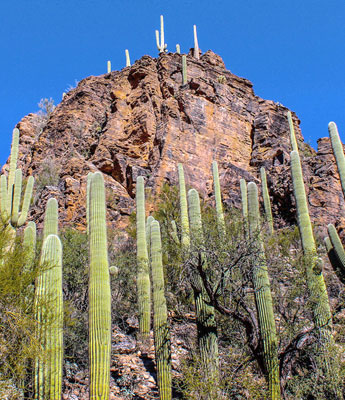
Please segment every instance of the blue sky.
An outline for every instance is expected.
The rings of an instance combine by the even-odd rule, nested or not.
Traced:
[[[163,13],[165,21],[165,36],[169,51],[174,51],[176,43],[180,43],[182,52],[187,51],[193,44],[193,24],[197,24],[199,45],[203,51],[210,49],[221,55],[229,71],[252,81],[257,95],[280,102],[297,113],[302,122],[302,134],[315,148],[317,138],[328,135],[327,124],[331,119],[337,123],[343,142],[345,138],[345,0],[312,0],[286,2],[245,0],[240,1],[210,0],[188,1],[155,1],[65,0],[20,0],[14,1],[2,0],[0,7],[0,111],[0,164],[4,163],[9,154],[12,128],[24,115],[38,110],[38,104],[41,98],[52,98],[59,104],[63,92],[78,81],[90,75],[99,75],[106,72],[106,60],[111,59],[113,69],[121,69],[125,63],[124,49],[129,48],[132,62],[145,54],[157,56],[154,32],[159,26],[159,16]]]

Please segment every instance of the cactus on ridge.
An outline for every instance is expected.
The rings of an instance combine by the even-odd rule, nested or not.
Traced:
[[[165,295],[161,240],[159,221],[151,220],[150,224],[151,254],[151,263],[153,295],[153,318],[154,334],[155,354],[157,370],[157,377],[159,392],[159,396],[160,400],[171,400],[172,396],[171,377],[171,358],[170,335],[168,323],[167,308]]]
[[[131,65],[130,57],[128,49],[125,50],[126,60],[126,67],[130,67]]]
[[[180,54],[181,50],[180,49],[180,45],[178,44],[176,44],[176,53],[179,54]]]
[[[197,36],[197,30],[196,25],[193,25],[194,39],[194,56],[196,59],[200,59],[199,48]]]
[[[293,151],[297,151],[298,153],[298,147],[296,139],[294,127],[292,119],[292,116],[290,111],[287,112],[288,124],[289,122],[290,138],[291,146]]]
[[[218,229],[220,237],[225,235],[225,225],[223,209],[221,196],[220,183],[219,178],[218,165],[216,161],[212,161],[212,169],[214,188],[216,206],[217,222]]]
[[[110,369],[111,337],[111,304],[110,281],[108,258],[105,193],[104,181],[102,173],[96,172],[91,177],[89,198],[89,251],[90,257],[89,280],[89,350],[90,392],[90,400],[109,400]]]
[[[111,71],[111,62],[109,59],[107,62],[107,73],[110,73]]]
[[[156,42],[159,53],[163,53],[167,51],[167,44],[165,44],[164,35],[164,24],[163,15],[161,15],[160,18],[160,40],[159,37],[159,31],[157,30],[155,31],[156,35]]]
[[[207,304],[209,299],[200,276],[197,272],[193,272],[192,281],[196,310],[199,349],[201,357],[205,370],[209,370],[214,379],[217,380],[218,376],[218,351],[217,328],[215,318],[215,311],[213,306]],[[196,254],[197,258],[202,260],[202,266],[203,270],[207,271],[206,258],[204,253],[200,246],[204,246],[199,195],[195,189],[188,190],[188,211],[190,223],[190,229],[193,247],[196,248],[200,255]]]
[[[186,55],[182,55],[182,85],[186,85],[187,83],[188,78],[187,77],[187,66]]]
[[[274,231],[273,224],[273,219],[272,215],[271,204],[268,190],[267,183],[266,172],[264,167],[260,167],[261,180],[262,188],[262,192],[264,203],[265,214],[267,223],[268,224],[269,232],[272,235]]]
[[[263,345],[265,363],[269,387],[270,399],[277,400],[281,398],[280,387],[278,351],[278,346],[274,313],[266,260],[262,239],[260,233],[260,217],[257,185],[253,182],[249,182],[247,187],[248,199],[248,210],[249,232],[253,245],[254,254],[251,261],[253,269],[252,272],[252,278],[254,289],[255,300],[257,311],[261,338]]]
[[[136,183],[136,209],[137,243],[137,291],[139,315],[139,330],[142,337],[145,341],[149,337],[150,329],[150,312],[151,294],[149,270],[149,261],[148,257],[146,233],[145,214],[145,197],[144,178],[138,175]]]

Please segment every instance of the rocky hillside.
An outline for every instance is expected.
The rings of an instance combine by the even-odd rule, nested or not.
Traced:
[[[188,84],[182,86],[182,63],[180,54],[161,54],[157,59],[145,55],[132,66],[96,77],[91,76],[81,81],[76,88],[68,92],[44,124],[38,124],[36,114],[29,114],[17,125],[21,133],[20,164],[26,174],[35,174],[39,193],[32,213],[41,218],[47,197],[52,193],[59,201],[61,221],[83,229],[85,222],[85,187],[87,172],[99,170],[105,174],[106,184],[109,189],[108,204],[109,221],[118,227],[124,227],[133,209],[136,177],[141,174],[147,177],[147,186],[152,188],[152,201],[165,181],[173,184],[177,182],[176,164],[183,162],[188,184],[196,188],[204,198],[212,200],[211,173],[211,161],[218,160],[223,197],[228,205],[239,205],[239,178],[257,181],[260,166],[266,166],[275,220],[280,225],[294,221],[295,214],[289,168],[289,130],[286,116],[287,108],[278,103],[262,99],[255,95],[251,81],[236,76],[226,69],[220,56],[208,50],[199,60],[187,55]],[[327,223],[334,222],[341,228],[345,226],[343,199],[329,139],[319,139],[317,152],[304,143],[297,116],[293,115],[296,133],[303,158],[304,177],[308,193],[311,216],[315,224],[323,230]]]

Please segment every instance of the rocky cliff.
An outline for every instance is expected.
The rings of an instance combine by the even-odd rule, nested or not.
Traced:
[[[226,204],[239,206],[239,179],[258,181],[260,166],[266,167],[275,220],[278,225],[294,222],[295,214],[289,167],[290,150],[287,108],[277,103],[256,97],[250,81],[236,76],[226,69],[221,57],[208,50],[198,61],[189,54],[187,58],[188,83],[182,86],[182,63],[180,54],[161,54],[157,59],[145,55],[132,66],[96,77],[91,76],[81,81],[76,88],[68,92],[43,125],[37,123],[37,115],[29,114],[17,125],[21,133],[20,164],[26,174],[36,175],[38,193],[32,213],[41,219],[46,199],[52,194],[58,198],[62,223],[82,228],[85,223],[85,188],[87,172],[99,170],[104,173],[108,190],[107,201],[109,221],[117,227],[124,227],[134,207],[135,185],[137,175],[144,175],[154,198],[164,182],[177,183],[176,167],[178,162],[184,163],[187,183],[196,188],[205,199],[212,201],[211,161],[218,160],[222,193]],[[317,152],[304,143],[297,116],[293,114],[297,138],[302,156],[305,181],[313,222],[323,231],[327,223],[334,222],[342,229],[345,225],[345,209],[338,176],[329,140],[325,138],[319,140]]]

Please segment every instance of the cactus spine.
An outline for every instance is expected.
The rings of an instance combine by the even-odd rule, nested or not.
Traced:
[[[126,67],[130,67],[131,65],[130,57],[128,49],[125,50],[126,60]]]
[[[157,30],[155,31],[156,35],[156,42],[159,53],[163,53],[166,52],[167,46],[168,45],[163,42],[165,42],[164,37],[164,24],[163,15],[161,15],[160,18],[160,40],[159,37],[159,31]]]
[[[261,167],[260,172],[261,176],[262,192],[264,202],[264,206],[266,219],[268,226],[270,235],[271,233],[272,235],[274,231],[273,224],[273,219],[272,215],[271,204],[268,190],[267,183],[266,172],[264,167]]]
[[[53,234],[58,235],[58,204],[56,199],[54,198],[50,198],[47,202],[44,220],[43,237],[43,241],[48,235]]]
[[[200,59],[199,48],[197,36],[197,30],[196,25],[193,26],[194,40],[194,56],[196,59]]]
[[[147,246],[145,222],[145,201],[144,178],[139,176],[136,183],[136,195],[137,239],[137,285],[138,297],[139,319],[139,330],[144,340],[149,337],[150,329],[150,303],[151,299],[150,288],[149,265]]]
[[[344,197],[345,195],[345,159],[344,155],[343,146],[339,136],[337,127],[335,123],[334,122],[330,122],[328,126],[329,131],[329,135],[330,137],[334,155],[336,160],[337,165],[343,193]]]
[[[90,261],[89,284],[89,340],[90,384],[90,400],[109,400],[110,367],[111,335],[111,305],[110,282],[107,247],[106,217],[105,194],[104,181],[103,176],[100,172],[96,172],[92,176],[90,184],[89,215],[89,241]]]
[[[186,192],[184,172],[182,164],[178,164],[179,187],[180,210],[181,218],[181,242],[182,246],[185,250],[189,248],[190,244],[189,226],[188,213],[188,209]]]
[[[214,312],[214,307],[207,304],[208,298],[201,279],[198,273],[194,272],[192,283],[194,294],[196,309],[198,335],[198,339],[201,358],[206,370],[210,370],[211,375],[216,379],[218,374],[218,352],[217,329]],[[202,264],[203,271],[207,269],[204,251],[199,247],[204,245],[201,216],[200,203],[198,192],[194,189],[190,189],[188,193],[188,210],[190,222],[191,234],[193,241],[193,246],[200,255],[197,258],[202,260]]]
[[[288,111],[287,116],[289,125],[290,135],[290,140],[292,148],[293,151],[297,151],[298,153],[298,147],[296,139],[294,127],[292,119],[292,116],[290,111]]]
[[[291,165],[294,195],[296,200],[297,216],[297,220],[301,238],[303,250],[307,265],[306,264],[307,281],[308,287],[312,301],[314,320],[316,326],[323,335],[330,336],[330,329],[332,321],[327,292],[322,272],[322,261],[317,256],[316,247],[311,224],[309,215],[300,159],[297,151],[291,151]]]
[[[179,54],[180,54],[181,50],[180,52],[180,45],[178,44],[176,44],[176,53]]]
[[[160,227],[158,221],[151,220],[150,230],[151,238],[151,267],[152,275],[153,297],[153,307],[154,337],[157,372],[157,379],[158,383],[160,400],[169,400],[172,398],[171,379],[171,359],[170,336],[167,315],[167,309],[164,288],[164,279],[161,242]]]
[[[226,235],[225,234],[225,224],[223,210],[221,195],[220,185],[219,178],[218,165],[216,161],[212,161],[212,168],[214,187],[215,199],[216,205],[217,223],[218,229],[220,236]]]
[[[36,393],[35,398],[38,400],[52,399],[50,400],[61,400],[62,380],[63,336],[63,309],[62,286],[62,248],[60,240],[56,235],[50,235],[43,241],[40,263],[42,270],[37,282],[35,295],[36,313],[39,324],[39,340],[42,346],[43,353],[41,358],[36,361],[35,389]]]
[[[182,84],[185,85],[187,84],[187,66],[186,55],[182,55]]]
[[[281,398],[280,389],[279,368],[276,330],[270,285],[268,274],[266,259],[260,234],[260,218],[257,186],[253,181],[248,184],[248,211],[249,231],[253,243],[255,258],[255,262],[253,259],[253,283],[255,294],[255,299],[258,316],[261,337],[264,350],[264,357],[269,387],[270,397],[271,400],[276,400]]]

